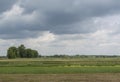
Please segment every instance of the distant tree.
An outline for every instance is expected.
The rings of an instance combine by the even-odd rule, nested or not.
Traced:
[[[18,48],[14,47],[10,47],[7,51],[7,56],[9,59],[14,58],[36,58],[40,55],[39,54],[37,50],[33,50],[29,48],[30,49],[26,49],[24,45],[20,45]]]
[[[37,58],[39,54],[38,51],[34,50],[32,50],[33,56],[35,58]]]
[[[23,44],[19,46],[18,49],[18,53],[21,58],[25,58],[26,56],[25,50],[25,46]]]
[[[16,58],[18,56],[18,52],[16,47],[10,47],[7,52],[7,57],[11,59],[14,58]]]
[[[26,54],[27,58],[32,58],[32,52],[31,51],[33,50],[29,49],[26,49]]]
[[[34,58],[38,57],[39,54],[38,53],[36,50],[28,49],[26,49],[26,52],[27,58]]]

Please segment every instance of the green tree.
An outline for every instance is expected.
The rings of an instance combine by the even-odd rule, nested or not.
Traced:
[[[15,47],[10,47],[7,52],[7,57],[11,59],[14,58],[16,58],[18,55],[17,48]]]
[[[32,50],[33,56],[35,58],[37,58],[39,54],[38,55],[38,51],[34,50]]]
[[[21,58],[23,58],[27,57],[26,54],[25,50],[25,46],[23,44],[19,46],[18,49],[18,53]]]
[[[32,52],[31,51],[33,50],[29,49],[26,49],[26,54],[27,58],[32,58]]]
[[[35,50],[30,49],[26,49],[26,54],[28,58],[34,58],[38,57],[38,52]]]
[[[29,48],[30,49],[26,49],[24,45],[20,45],[20,46],[17,47],[19,48],[14,47],[10,47],[7,51],[7,57],[10,58],[35,58],[39,56],[39,54],[37,50],[33,50]]]

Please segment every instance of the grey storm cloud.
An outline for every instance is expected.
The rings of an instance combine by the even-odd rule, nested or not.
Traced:
[[[17,0],[0,0],[0,12],[3,12],[11,8],[14,3],[16,3]]]
[[[3,38],[21,38],[32,37],[36,37],[40,34],[38,33],[44,31],[49,31],[56,34],[72,34],[79,33],[79,34],[83,33],[87,33],[94,32],[99,29],[99,28],[87,26],[87,22],[86,24],[84,23],[86,26],[84,26],[82,22],[88,19],[90,19],[94,17],[100,17],[116,13],[120,13],[120,1],[116,0],[76,0],[19,0],[19,4],[17,1],[15,4],[15,0],[2,0],[2,2],[0,1],[1,6],[0,7],[0,11],[2,12],[6,10],[10,10],[11,6],[16,4],[17,5],[24,9],[24,13],[23,11],[20,16],[17,17],[17,19],[13,17],[14,20],[10,21],[11,19],[11,18],[6,21],[3,22],[5,23],[0,23],[0,37]],[[35,12],[37,14],[33,15],[33,19],[29,19],[32,21],[27,21],[27,23],[24,19],[26,19],[25,16],[31,15]],[[21,19],[22,16],[23,19]],[[0,21],[2,20],[1,18]]]

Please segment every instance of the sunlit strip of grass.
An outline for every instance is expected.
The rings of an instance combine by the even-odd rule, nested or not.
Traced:
[[[120,73],[120,66],[101,66],[103,67],[97,66],[91,66],[93,67],[89,66],[82,66],[84,67],[80,66],[82,67],[0,67],[0,74],[75,74],[79,73],[77,74],[82,73]]]

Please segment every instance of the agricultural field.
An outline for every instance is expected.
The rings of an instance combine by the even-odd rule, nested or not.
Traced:
[[[84,73],[86,74],[81,73],[83,74],[7,74],[7,75],[5,74],[1,74],[0,77],[0,82],[120,82],[120,78],[118,77],[120,77],[120,73],[102,73],[88,74]]]
[[[120,82],[120,78],[119,80],[120,74],[120,58],[118,57],[114,57],[116,58],[32,58],[26,59],[28,58],[18,59],[0,59],[0,82],[27,82],[25,81],[30,82],[97,82]],[[19,81],[16,80],[20,79],[19,80]],[[94,78],[96,79],[93,79]]]

